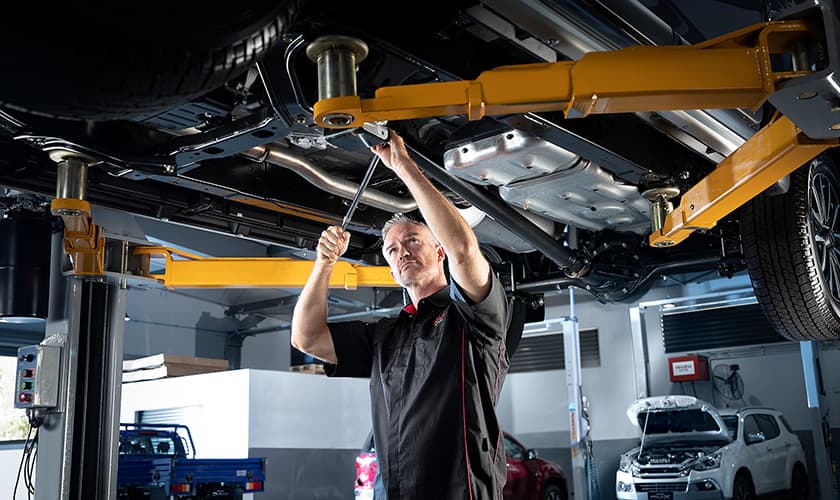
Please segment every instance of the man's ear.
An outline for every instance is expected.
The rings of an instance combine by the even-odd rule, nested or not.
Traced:
[[[443,261],[444,260],[446,256],[445,254],[445,250],[442,245],[438,245],[436,249],[439,261]]]

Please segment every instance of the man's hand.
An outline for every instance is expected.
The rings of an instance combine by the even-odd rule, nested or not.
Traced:
[[[391,129],[389,136],[389,141],[372,146],[370,151],[379,156],[383,164],[398,173],[405,168],[412,167],[416,165],[409,155],[406,148],[403,138]]]
[[[331,226],[322,232],[317,248],[317,255],[316,260],[326,264],[334,264],[346,251],[349,245],[350,233],[337,226]]]

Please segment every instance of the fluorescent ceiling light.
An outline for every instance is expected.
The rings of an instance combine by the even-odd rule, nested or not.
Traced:
[[[26,316],[8,316],[6,317],[0,317],[0,323],[15,324],[36,324],[43,323],[45,320],[42,318]]]

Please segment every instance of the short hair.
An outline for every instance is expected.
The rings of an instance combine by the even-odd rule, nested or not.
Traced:
[[[424,227],[428,227],[426,224],[402,213],[396,213],[387,221],[386,221],[381,230],[381,236],[383,241],[384,241],[388,232],[395,226],[405,224],[411,224]]]

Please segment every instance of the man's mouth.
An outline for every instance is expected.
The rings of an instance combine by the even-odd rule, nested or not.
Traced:
[[[400,270],[404,270],[407,267],[411,265],[417,265],[419,264],[415,261],[408,261],[400,264]]]

